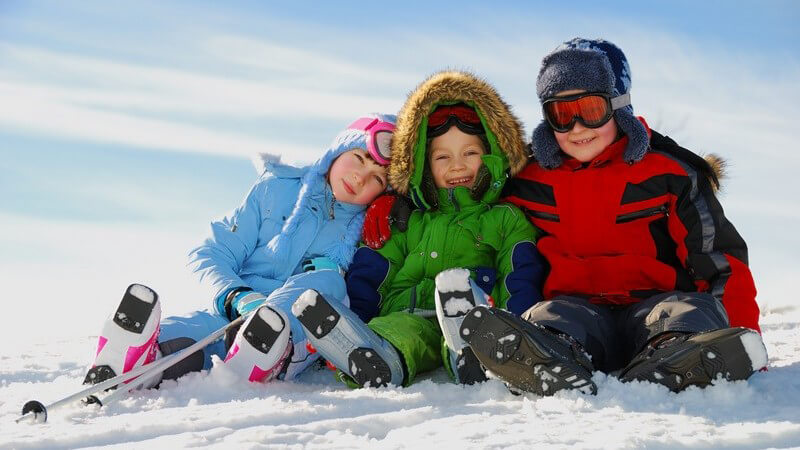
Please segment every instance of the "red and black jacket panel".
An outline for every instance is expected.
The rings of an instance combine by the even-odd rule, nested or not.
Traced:
[[[755,301],[756,290],[747,262],[746,243],[727,219],[715,195],[705,167],[685,155],[692,152],[681,148],[670,139],[654,133],[650,149],[641,161],[629,165],[621,157],[628,138],[621,138],[588,164],[569,158],[559,168],[548,170],[533,162],[506,185],[506,199],[524,210],[532,222],[546,234],[538,242],[538,249],[552,267],[544,285],[545,299],[561,295],[579,295],[597,303],[614,304],[634,303],[656,294],[675,290],[708,292],[723,302],[732,326],[745,326],[758,330],[758,307]]]

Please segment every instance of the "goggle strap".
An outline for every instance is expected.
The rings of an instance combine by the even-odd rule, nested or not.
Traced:
[[[616,110],[627,106],[631,104],[630,94],[629,92],[622,95],[610,99],[611,102],[612,110]]]

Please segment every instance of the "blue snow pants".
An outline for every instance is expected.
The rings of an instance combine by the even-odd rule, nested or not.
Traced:
[[[320,357],[317,353],[311,354],[307,351],[305,333],[300,323],[291,312],[291,306],[300,295],[308,289],[314,289],[330,301],[337,301],[349,306],[344,279],[336,270],[318,270],[294,275],[287,280],[285,284],[268,295],[265,304],[284,313],[288,318],[292,336],[293,350],[291,361],[283,378],[289,380],[295,378]],[[192,312],[186,315],[169,317],[161,321],[161,329],[158,341],[162,355],[170,354],[185,348],[202,339],[229,323],[227,318],[211,312],[204,310]],[[215,355],[224,361],[227,351],[224,340],[220,339],[164,372],[164,380],[177,378],[189,372],[212,368],[211,356]]]
[[[635,355],[643,349],[649,340],[661,334],[672,331],[694,333],[730,327],[729,320],[722,304],[709,294],[693,292],[681,292],[676,291],[659,294],[633,304],[623,305],[594,304],[584,298],[569,296],[559,296],[549,300],[539,302],[522,314],[522,319],[571,336],[590,354],[595,368],[607,373],[622,368],[628,364]]]

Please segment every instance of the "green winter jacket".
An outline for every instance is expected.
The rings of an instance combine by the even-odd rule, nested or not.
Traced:
[[[398,193],[410,196],[421,210],[412,213],[406,233],[393,228],[392,238],[378,251],[363,246],[357,253],[348,273],[348,292],[351,308],[367,321],[370,328],[393,345],[401,353],[406,372],[404,385],[412,384],[418,374],[449,364],[448,354],[435,315],[434,292],[436,275],[443,270],[460,267],[469,269],[476,283],[492,296],[496,305],[520,314],[541,299],[543,262],[535,247],[536,231],[526,218],[514,205],[497,203],[506,179],[520,171],[527,163],[527,153],[522,137],[522,126],[493,87],[469,73],[446,71],[433,75],[412,92],[398,116],[397,127],[392,139],[392,158],[389,170],[389,180]],[[427,166],[427,116],[440,104],[464,102],[476,109],[484,126],[489,147],[473,188],[436,189]]]
[[[509,204],[499,204],[498,199],[507,178],[514,175],[525,165],[526,153],[519,122],[492,87],[474,76],[463,72],[440,72],[424,82],[412,93],[398,116],[397,128],[392,143],[392,159],[389,176],[394,189],[403,194],[409,194],[418,206],[427,209],[413,212],[406,232],[393,231],[392,238],[378,252],[390,262],[389,272],[379,290],[381,295],[380,315],[401,311],[434,315],[434,278],[443,270],[459,267],[470,269],[476,282],[493,297],[496,306],[507,309],[509,299],[515,294],[512,310],[521,313],[541,298],[534,280],[542,274],[511,276],[516,269],[534,270],[532,264],[541,269],[537,261],[530,261],[532,248],[536,238],[536,231],[519,209]],[[468,188],[436,189],[425,166],[429,162],[426,152],[428,115],[439,105],[463,102],[475,108],[483,123],[489,145],[488,154],[482,156],[484,168],[477,178],[486,177],[477,192],[471,192]]]
[[[390,262],[390,271],[380,289],[382,301],[380,307],[381,315],[405,310],[424,315],[435,314],[434,297],[434,279],[440,271],[461,266],[470,269],[475,280],[493,297],[496,306],[505,308],[510,295],[506,277],[513,271],[512,256],[519,243],[533,243],[537,235],[530,223],[516,207],[506,204],[492,204],[482,200],[477,201],[472,199],[469,191],[463,187],[452,189],[438,189],[439,206],[436,211],[414,212],[409,220],[408,231],[404,233],[395,231],[391,239],[378,252]],[[536,294],[528,305],[539,299]]]

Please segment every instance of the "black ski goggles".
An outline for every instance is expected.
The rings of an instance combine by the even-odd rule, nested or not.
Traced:
[[[613,116],[614,110],[630,105],[630,97],[629,93],[614,97],[606,93],[595,93],[591,92],[559,97],[553,97],[544,101],[542,105],[545,119],[552,129],[557,132],[566,132],[572,129],[577,121],[587,128],[598,128],[606,124]]]
[[[430,114],[428,118],[427,138],[434,138],[446,133],[453,126],[455,126],[464,133],[472,135],[479,135],[485,132],[479,116],[475,110],[469,106],[463,103],[452,105],[444,105],[437,107],[435,111]]]

